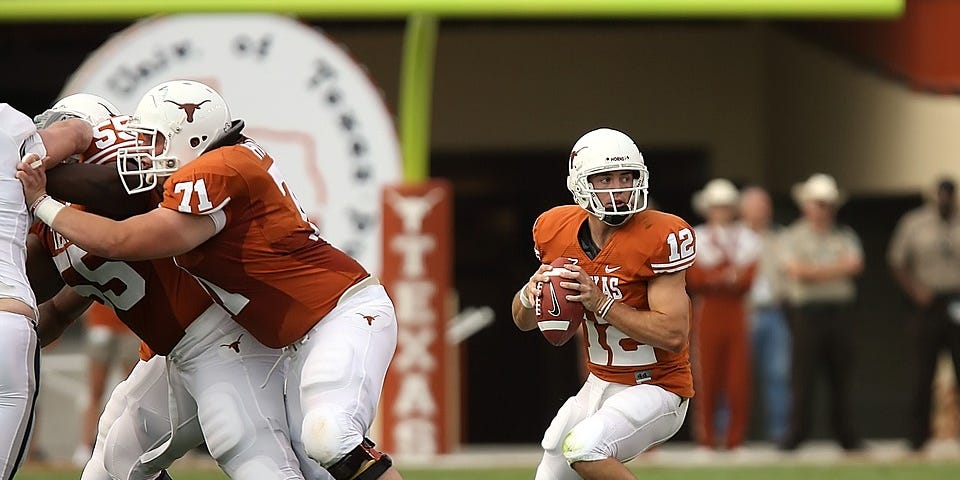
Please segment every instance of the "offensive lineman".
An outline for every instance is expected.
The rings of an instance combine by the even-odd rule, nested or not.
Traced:
[[[522,331],[538,328],[533,299],[541,295],[536,282],[548,281],[544,272],[553,268],[548,264],[560,257],[570,258],[561,286],[581,292],[566,299],[581,302],[587,312],[582,326],[590,375],[578,394],[563,404],[541,441],[545,452],[536,472],[536,480],[597,479],[635,479],[623,463],[673,436],[683,423],[693,391],[688,349],[690,302],[685,289],[685,271],[695,259],[694,229],[677,216],[647,209],[648,171],[633,140],[619,131],[603,128],[587,133],[577,141],[569,157],[567,186],[578,205],[558,206],[542,214],[533,225],[535,251],[542,264],[512,300],[513,320]]]
[[[38,132],[30,118],[5,103],[0,103],[0,226],[0,345],[0,480],[11,480],[25,458],[33,425],[35,400],[39,385],[39,371],[40,351],[36,333],[37,305],[26,274],[26,241],[30,220],[22,188],[15,182],[16,166],[24,154],[30,153],[41,159],[48,155],[65,156],[81,151],[90,141],[90,125],[80,120],[62,123],[54,128]]]
[[[125,186],[133,193],[164,185],[164,197],[158,209],[118,222],[67,207],[46,195],[44,170],[28,170],[23,162],[18,174],[31,201],[36,201],[35,216],[87,251],[106,258],[137,260],[174,256],[178,264],[200,280],[211,296],[264,345],[276,348],[289,347],[290,365],[287,377],[287,405],[292,439],[305,473],[322,466],[337,480],[401,479],[388,456],[378,452],[365,436],[372,423],[386,371],[396,347],[397,329],[394,306],[379,282],[358,263],[320,238],[317,227],[308,221],[273,160],[255,142],[240,135],[231,140],[233,122],[224,99],[215,91],[202,83],[180,80],[161,84],[146,92],[127,128],[138,133],[138,146],[120,151],[118,165]]]
[[[96,298],[114,308],[120,318],[154,351],[166,356],[145,358],[113,392],[101,416],[94,453],[84,469],[81,480],[138,480],[170,478],[162,469],[205,440],[212,455],[233,479],[302,479],[287,433],[285,412],[282,403],[282,378],[269,372],[280,359],[280,352],[260,345],[211,299],[194,279],[168,259],[139,262],[108,261],[84,251],[41,223],[31,238],[31,275],[45,267],[57,277],[56,285],[68,284],[50,300],[41,304],[40,343],[49,343]],[[159,192],[148,192],[131,198],[117,182],[116,151],[135,145],[135,137],[122,129],[129,117],[121,115],[107,100],[84,93],[66,97],[36,120],[56,125],[62,117],[77,116],[92,121],[94,139],[77,160],[84,163],[110,163],[100,169],[86,165],[59,166],[50,179],[61,195],[103,212],[122,217],[157,204]]]

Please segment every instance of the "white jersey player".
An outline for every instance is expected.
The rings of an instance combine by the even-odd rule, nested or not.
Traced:
[[[16,167],[25,153],[33,153],[42,158],[49,152],[68,155],[90,142],[91,130],[89,124],[80,121],[64,122],[55,129],[38,133],[30,118],[5,103],[0,103],[0,226],[0,293],[0,400],[0,480],[12,479],[25,457],[33,424],[34,408],[39,382],[39,348],[36,331],[37,305],[26,275],[25,241],[31,221],[22,189],[16,177]]]

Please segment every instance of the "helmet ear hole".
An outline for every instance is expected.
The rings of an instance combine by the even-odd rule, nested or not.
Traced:
[[[203,142],[207,140],[208,136],[207,135],[203,135],[201,136],[197,136],[190,138],[189,143],[192,148],[196,148]]]

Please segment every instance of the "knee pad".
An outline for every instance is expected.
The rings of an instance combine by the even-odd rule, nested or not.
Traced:
[[[130,410],[115,419],[104,434],[103,461],[103,466],[112,478],[124,480],[130,478],[132,469],[137,463],[141,454],[149,447],[139,433],[139,421]]]
[[[329,467],[351,452],[363,439],[363,434],[349,415],[333,404],[322,404],[314,407],[304,415],[301,434],[301,439],[307,454],[325,468]]]
[[[562,448],[562,454],[569,464],[581,461],[593,461],[605,459],[613,456],[607,445],[603,442],[604,424],[599,418],[589,417],[576,425],[564,438]]]
[[[341,343],[325,344],[320,346],[312,345],[305,364],[301,371],[300,390],[306,394],[316,391],[322,391],[326,392],[343,387],[350,382],[352,369],[356,354],[350,345]]]
[[[564,438],[571,428],[584,417],[584,412],[578,406],[575,398],[571,397],[563,404],[545,432],[541,444],[542,448],[546,451],[551,452],[559,452]]]
[[[256,436],[252,423],[235,397],[226,392],[204,392],[202,401],[198,401],[198,414],[206,443],[212,457],[221,462],[228,461],[238,449],[253,442]]]
[[[108,433],[113,425],[126,411],[128,403],[124,397],[125,393],[121,388],[121,383],[115,390],[108,400],[98,420],[98,424],[96,436],[97,441],[101,442],[105,440]]]
[[[375,480],[381,477],[392,465],[392,461],[389,456],[376,450],[375,445],[372,441],[364,437],[361,443],[328,468],[328,472],[337,480]]]

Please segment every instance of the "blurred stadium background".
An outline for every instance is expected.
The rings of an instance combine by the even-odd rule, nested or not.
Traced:
[[[521,471],[479,474],[427,471],[408,478],[530,478],[537,459],[536,444],[562,401],[579,387],[576,346],[552,347],[535,334],[520,334],[510,320],[509,299],[534,266],[529,229],[537,213],[570,200],[564,185],[568,148],[582,133],[602,125],[620,129],[634,136],[651,169],[651,196],[661,208],[697,223],[689,197],[714,175],[766,186],[775,194],[777,221],[790,222],[798,213],[788,195],[791,185],[818,171],[831,173],[852,197],[838,216],[861,233],[867,260],[857,307],[856,423],[877,449],[852,461],[815,442],[812,453],[786,462],[768,445],[754,441],[754,452],[735,458],[710,458],[720,469],[690,469],[690,434],[686,426],[668,446],[636,462],[659,478],[792,478],[880,478],[958,478],[960,471],[955,445],[937,460],[908,458],[902,446],[909,393],[902,383],[911,376],[902,339],[908,309],[886,267],[884,253],[894,224],[943,173],[959,177],[960,79],[960,2],[949,0],[870,0],[505,2],[376,1],[362,2],[235,1],[231,8],[247,11],[299,12],[291,17],[150,17],[151,13],[216,11],[214,2],[7,1],[0,8],[0,57],[7,72],[0,81],[0,98],[26,112],[41,112],[62,94],[85,87],[130,110],[146,87],[186,74],[222,87],[230,106],[287,156],[302,185],[294,188],[315,193],[314,207],[328,238],[360,255],[370,267],[381,269],[380,232],[380,186],[438,178],[448,181],[453,193],[449,273],[459,297],[436,308],[441,321],[468,307],[491,307],[494,321],[486,326],[486,311],[473,312],[456,343],[444,342],[445,324],[436,321],[426,354],[439,369],[426,369],[430,408],[407,410],[419,423],[396,434],[402,414],[379,426],[392,450],[417,467],[516,466]],[[77,441],[84,375],[77,330],[45,353],[37,445],[55,467],[28,467],[22,478],[73,478],[63,470]],[[953,416],[940,431],[955,442],[960,420]],[[814,437],[828,438],[830,427],[820,413]],[[219,25],[208,29],[169,28],[180,23]],[[325,173],[343,168],[352,161],[341,182]],[[399,137],[378,121],[399,121]],[[308,37],[295,49],[278,39]],[[252,29],[230,27],[252,21]]]

